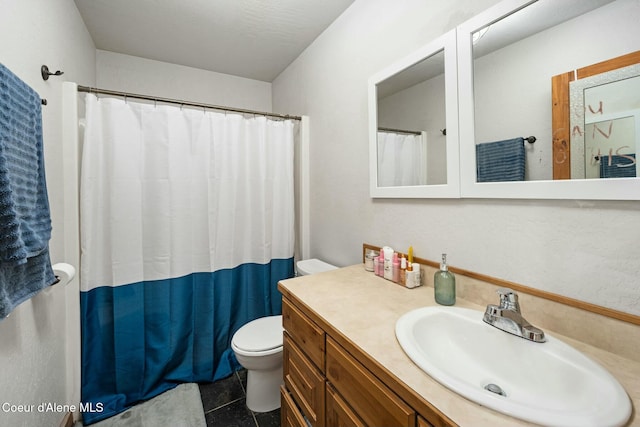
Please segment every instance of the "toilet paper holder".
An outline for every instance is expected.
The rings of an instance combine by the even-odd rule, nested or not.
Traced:
[[[70,264],[66,263],[57,263],[52,266],[53,270],[57,280],[54,284],[60,284],[65,285],[72,281],[76,274],[76,270],[74,266]]]

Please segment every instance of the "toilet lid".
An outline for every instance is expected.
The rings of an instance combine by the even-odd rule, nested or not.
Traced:
[[[309,275],[337,269],[337,267],[315,258],[311,259],[301,260],[296,263],[297,270],[300,275]]]
[[[283,338],[282,315],[276,316],[269,316],[256,319],[242,326],[234,335],[232,339],[233,345],[242,350],[250,352],[259,352],[268,350],[283,346]]]

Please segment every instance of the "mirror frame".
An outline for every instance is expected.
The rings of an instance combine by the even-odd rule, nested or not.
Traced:
[[[459,171],[458,105],[456,39],[456,30],[451,30],[411,54],[387,67],[370,77],[368,84],[369,118],[369,150],[370,198],[460,198]],[[445,79],[446,153],[447,179],[447,184],[386,187],[378,187],[377,148],[377,84],[437,53],[444,50]]]
[[[640,178],[579,179],[575,180],[550,180],[507,182],[476,182],[476,151],[474,112],[473,54],[472,37],[473,33],[535,2],[537,0],[504,0],[457,27],[458,78],[460,137],[460,180],[461,196],[465,198],[501,198],[524,199],[575,199],[598,200],[640,200]]]

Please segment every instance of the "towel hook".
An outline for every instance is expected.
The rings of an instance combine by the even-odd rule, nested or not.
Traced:
[[[59,76],[63,74],[65,73],[59,70],[58,70],[54,73],[50,72],[48,66],[46,65],[42,65],[41,68],[41,75],[44,81],[49,80],[49,76]]]

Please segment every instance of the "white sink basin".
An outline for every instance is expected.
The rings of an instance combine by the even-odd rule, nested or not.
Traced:
[[[426,307],[404,314],[396,324],[396,336],[402,348],[419,367],[436,380],[453,391],[477,403],[517,418],[544,425],[585,427],[621,426],[628,420],[631,414],[631,403],[625,391],[616,379],[601,366],[577,350],[547,334],[547,343],[535,343],[502,331],[483,322],[483,312],[455,307]],[[484,388],[490,384],[498,386],[493,392]],[[501,389],[505,395],[497,394]]]

